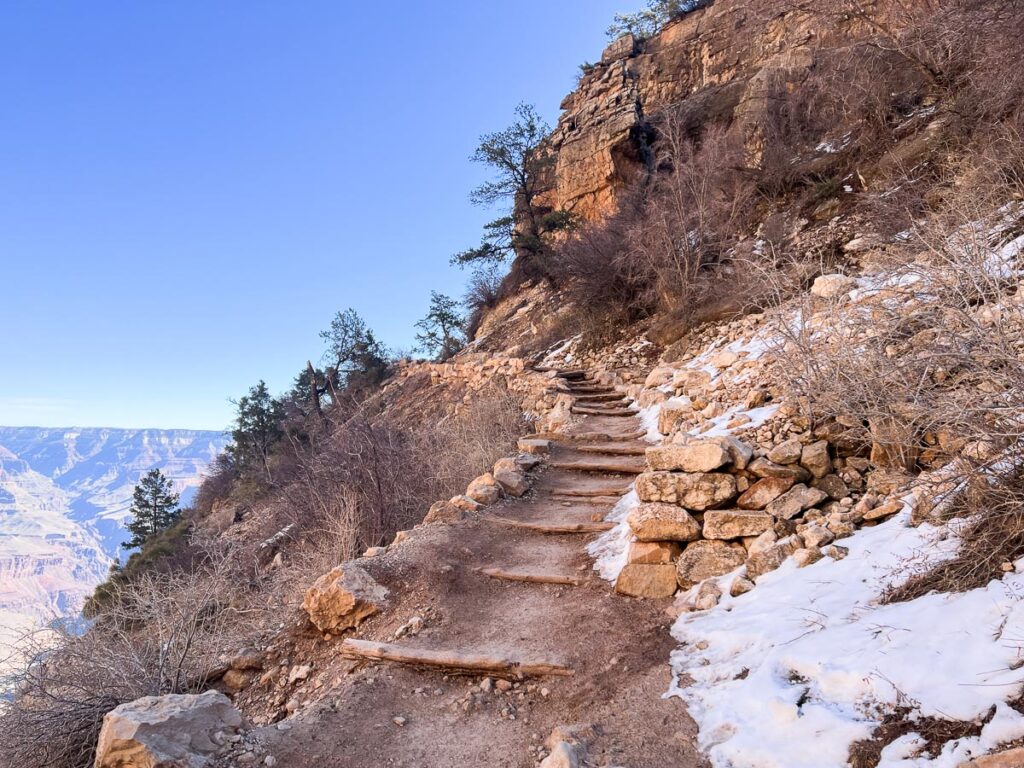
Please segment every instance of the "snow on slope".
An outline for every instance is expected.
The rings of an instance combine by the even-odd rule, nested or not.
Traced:
[[[0,661],[14,636],[41,623],[76,614],[95,585],[102,580],[125,539],[122,523],[128,512],[133,487],[144,472],[157,466],[171,479],[185,502],[191,497],[208,462],[222,450],[227,441],[222,433],[178,430],[50,429],[0,427]]]

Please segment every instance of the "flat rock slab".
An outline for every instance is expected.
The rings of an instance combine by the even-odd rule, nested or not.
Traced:
[[[519,568],[488,567],[479,569],[481,573],[491,578],[499,580],[538,584],[550,584],[580,586],[584,581],[575,574],[563,572],[549,572]]]
[[[589,453],[613,456],[645,456],[646,448],[645,444],[639,444],[634,441],[624,442],[611,441],[607,442],[598,442],[579,445],[573,449],[581,453]]]
[[[556,469],[579,472],[588,472],[634,474],[642,474],[646,469],[645,462],[620,458],[612,456],[597,456],[563,456],[552,459],[548,462],[549,466]]]
[[[547,520],[521,520],[491,516],[486,516],[481,519],[487,522],[539,533],[555,535],[564,534],[588,534],[604,532],[615,528],[615,523],[608,521],[587,521],[565,520],[556,518]]]
[[[637,414],[635,411],[623,409],[605,409],[583,406],[572,406],[572,413],[580,415],[607,416],[617,418],[635,417]]]
[[[387,643],[351,639],[347,639],[342,643],[341,655],[346,658],[360,660],[389,662],[417,667],[441,669],[450,674],[465,674],[470,675],[487,674],[497,677],[519,679],[526,677],[569,676],[573,674],[573,670],[565,664],[555,660],[522,658],[513,652],[487,653],[452,650],[413,648]]]

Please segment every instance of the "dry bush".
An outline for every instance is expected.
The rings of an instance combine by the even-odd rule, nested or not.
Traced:
[[[584,227],[564,244],[556,256],[555,274],[578,306],[603,313],[612,322],[630,322],[636,318],[667,311],[685,315],[733,290],[717,279],[715,268],[727,261],[732,249],[748,228],[754,203],[754,194],[744,162],[744,148],[737,137],[720,126],[708,126],[699,140],[693,138],[692,127],[682,111],[666,113],[659,126],[655,151],[657,171],[646,187],[629,195],[618,213],[605,223]]]
[[[775,367],[789,394],[804,404],[811,422],[831,424],[834,438],[846,442],[852,451],[872,446],[877,462],[913,469],[923,454],[935,464],[975,442],[981,453],[1011,444],[1024,433],[1018,413],[1024,405],[1024,367],[1021,332],[1024,322],[1018,291],[1021,258],[1009,245],[1021,232],[1022,210],[1014,201],[1015,189],[1002,185],[963,187],[948,197],[942,210],[917,223],[878,260],[881,269],[866,301],[826,308],[812,306],[809,296],[793,320],[790,309],[778,315],[777,331],[783,342]],[[987,172],[984,157],[973,157],[968,164],[978,179]],[[766,281],[774,275],[766,269]]]
[[[497,459],[514,451],[516,441],[528,428],[519,402],[496,383],[480,392],[457,412],[437,421],[428,421],[412,427],[359,417],[337,427],[298,456],[294,479],[280,490],[276,503],[275,529],[294,524],[291,537],[301,542],[302,558],[291,565],[293,572],[276,578],[276,589],[293,601],[316,575],[358,555],[367,548],[388,543],[397,532],[420,523],[432,503],[463,492],[469,481],[490,468]]]
[[[1024,555],[1024,477],[1019,474],[996,479],[980,471],[967,483],[964,492],[957,494],[946,512],[964,520],[953,529],[959,542],[959,548],[955,557],[924,569],[885,591],[882,602],[891,603],[913,600],[934,591],[942,593],[961,592],[982,587],[1003,575],[1002,565],[1014,562]]]
[[[116,587],[118,594],[103,616],[83,635],[65,626],[28,635],[17,651],[31,660],[29,666],[0,682],[0,688],[15,691],[12,701],[0,710],[0,766],[7,768],[85,768],[92,765],[94,748],[104,715],[118,705],[143,696],[202,691],[220,653],[250,627],[242,609],[228,598],[231,578],[228,561],[221,558],[196,571],[174,574],[147,573]]]

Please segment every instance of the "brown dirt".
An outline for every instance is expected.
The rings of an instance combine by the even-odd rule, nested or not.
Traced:
[[[670,683],[668,656],[674,646],[665,610],[668,601],[641,601],[619,596],[593,572],[584,548],[591,537],[584,535],[551,536],[515,529],[477,517],[451,526],[422,526],[384,556],[364,561],[366,569],[393,593],[387,609],[362,625],[359,638],[394,642],[396,630],[416,615],[426,620],[421,633],[396,641],[414,647],[480,652],[507,651],[566,662],[576,671],[572,677],[520,681],[510,691],[482,690],[481,679],[389,665],[361,665],[339,658],[340,639],[325,640],[306,625],[290,631],[287,659],[280,650],[281,681],[290,665],[313,664],[310,678],[276,694],[277,701],[290,696],[300,707],[288,720],[261,728],[256,735],[281,767],[304,766],[435,768],[459,765],[519,768],[539,763],[538,747],[554,727],[577,723],[593,724],[599,733],[589,748],[586,765],[637,768],[652,765],[685,768],[705,765],[693,744],[696,729],[679,700],[662,698]],[[627,485],[631,476],[542,469],[530,497],[489,508],[486,513],[534,519],[587,519],[608,513],[614,500],[579,499],[568,505],[550,497],[555,492]],[[584,578],[581,586],[516,583],[490,579],[475,569],[488,566],[568,571]],[[577,430],[608,431],[609,426],[600,416],[582,419]],[[637,429],[636,419],[613,418],[615,432]],[[238,699],[256,704],[262,695],[258,683]],[[557,446],[553,456],[570,449]]]

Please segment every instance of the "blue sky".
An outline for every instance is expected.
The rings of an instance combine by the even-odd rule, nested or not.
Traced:
[[[6,0],[0,6],[0,168],[0,425],[224,428],[232,416],[229,402],[262,377],[277,391],[322,347],[318,335],[336,311],[352,305],[390,346],[408,348],[433,289],[461,296],[465,275],[447,265],[449,254],[475,244],[488,213],[469,206],[467,194],[486,172],[467,161],[480,134],[507,126],[518,101],[533,102],[553,125],[561,98],[574,86],[578,63],[599,58],[612,14],[640,4],[629,0],[547,0],[360,3],[312,0],[294,3],[259,0],[67,0]]]

